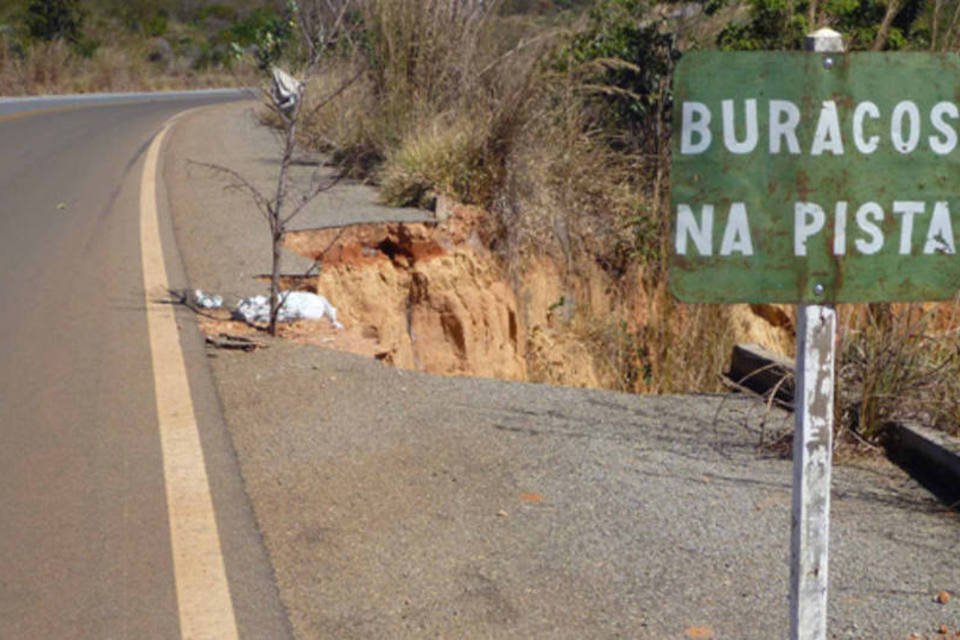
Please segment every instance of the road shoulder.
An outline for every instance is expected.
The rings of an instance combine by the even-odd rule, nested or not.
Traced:
[[[756,448],[792,425],[789,417],[740,397],[650,397],[463,378],[442,378],[388,368],[373,360],[268,339],[268,348],[249,353],[209,351],[208,358],[243,478],[297,638],[546,637],[682,638],[688,628],[709,627],[716,638],[786,637],[791,464]],[[902,638],[914,631],[929,634],[941,624],[960,624],[959,610],[932,601],[939,589],[959,589],[960,560],[954,552],[958,521],[894,466],[879,461],[839,466],[835,473],[830,625],[835,638]],[[199,112],[182,123],[169,147],[167,179],[177,238],[191,285],[230,295],[249,295],[255,288],[257,238],[264,237],[262,259],[269,257],[268,240],[251,205],[188,165],[186,160],[231,163],[265,181],[269,175],[269,133],[256,129],[241,106]]]
[[[223,409],[208,365],[204,339],[197,327],[194,315],[188,309],[177,306],[175,315],[205,463],[220,536],[220,543],[238,630],[241,638],[292,638],[292,629],[276,588],[276,579],[242,479],[241,468],[223,417]],[[159,232],[171,289],[177,290],[186,287],[188,281],[179,239],[175,235],[172,215],[173,209],[166,176],[175,153],[171,153],[176,144],[173,140],[179,123],[171,130],[160,156],[159,180],[157,186]],[[184,119],[206,109],[202,108],[183,114]]]

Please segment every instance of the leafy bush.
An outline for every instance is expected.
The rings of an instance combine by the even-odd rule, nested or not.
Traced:
[[[292,19],[291,15],[281,15],[270,9],[257,8],[242,20],[235,23],[221,37],[230,42],[232,48],[252,49],[258,68],[265,70],[277,62],[288,48],[293,34]]]
[[[674,58],[677,54],[674,35],[665,29],[662,23],[650,20],[648,4],[643,0],[599,0],[589,12],[589,26],[574,37],[571,43],[560,51],[553,64],[559,73],[584,75],[586,81],[583,88],[593,93],[596,100],[608,106],[613,125],[635,131],[645,128],[651,117],[659,119],[665,86],[669,84]]]
[[[146,36],[151,37],[160,37],[167,33],[168,27],[168,14],[164,11],[158,11],[156,14],[146,19],[143,25],[143,29]]]
[[[812,0],[749,0],[748,21],[728,24],[718,36],[718,45],[725,50],[793,50],[801,48],[804,36],[816,27],[826,24],[843,34],[848,50],[859,50],[875,48],[895,50],[909,48],[929,48],[929,35],[921,26],[923,12],[923,0]],[[882,26],[888,18],[888,27]]]
[[[26,9],[24,20],[29,36],[35,39],[45,41],[50,41],[61,39],[71,43],[77,43],[81,37],[81,29],[86,16],[86,12],[79,0],[31,0]]]

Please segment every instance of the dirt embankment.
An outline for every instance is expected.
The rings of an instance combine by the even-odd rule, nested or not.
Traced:
[[[480,210],[463,208],[441,225],[398,223],[359,225],[338,229],[303,231],[289,234],[287,247],[322,264],[321,271],[314,281],[315,288],[338,308],[339,317],[348,331],[356,332],[373,344],[372,351],[380,359],[400,367],[450,375],[472,375],[517,380],[526,379],[525,341],[518,321],[517,298],[478,234]]]
[[[449,217],[439,224],[382,223],[290,233],[287,248],[321,263],[321,274],[302,285],[327,297],[337,308],[345,329],[337,334],[323,323],[287,328],[290,337],[375,357],[399,367],[446,375],[463,375],[546,382],[581,387],[614,387],[616,373],[591,339],[596,326],[616,320],[628,328],[644,322],[651,306],[640,284],[640,274],[627,274],[628,284],[616,283],[595,264],[572,269],[548,257],[532,258],[512,277],[488,248],[482,209],[454,204]],[[778,351],[788,351],[793,341],[793,320],[781,307],[741,305],[732,312],[730,329],[738,341],[758,342]]]

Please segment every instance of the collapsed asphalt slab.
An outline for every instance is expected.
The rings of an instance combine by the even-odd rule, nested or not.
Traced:
[[[792,416],[739,396],[651,397],[474,379],[437,377],[389,368],[374,360],[268,339],[268,348],[246,353],[211,349],[209,358],[244,479],[294,632],[299,638],[775,638],[787,636],[791,462],[760,446],[792,428]],[[912,631],[932,637],[939,625],[960,626],[958,599],[941,605],[933,600],[939,591],[960,592],[960,521],[900,470],[884,460],[864,460],[835,467],[831,537],[830,631],[834,638],[907,638]],[[263,236],[262,221],[213,180],[183,170],[186,161],[241,162],[248,170],[269,173],[271,163],[244,159],[269,157],[271,134],[255,128],[248,104],[205,110],[182,119],[166,154],[168,198],[191,287],[251,293],[251,269],[237,268],[237,250]]]

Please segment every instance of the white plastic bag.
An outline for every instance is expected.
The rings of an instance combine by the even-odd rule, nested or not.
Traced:
[[[337,310],[325,297],[310,292],[294,291],[290,292],[284,291],[279,294],[282,302],[278,315],[278,322],[290,322],[301,319],[316,320],[326,317],[335,329],[342,329],[343,325],[337,320]],[[251,324],[256,323],[268,323],[270,318],[270,301],[268,296],[259,295],[253,297],[240,300],[234,312],[235,316],[240,318]]]

